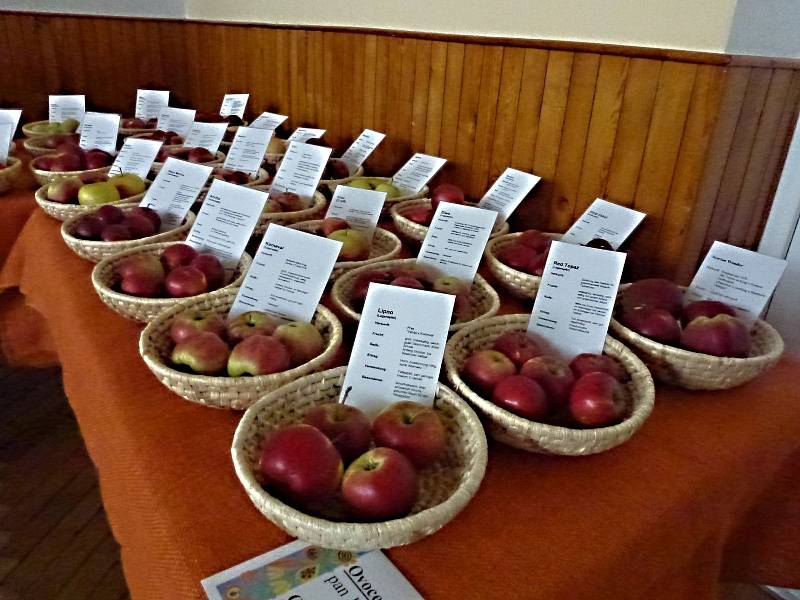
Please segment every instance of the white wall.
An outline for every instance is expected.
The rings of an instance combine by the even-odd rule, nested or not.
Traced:
[[[732,54],[742,54],[776,56],[795,58],[800,58],[800,2],[796,0],[738,0],[728,42],[725,51]]]
[[[0,0],[0,9],[26,11],[54,12],[84,14],[142,17],[184,18],[186,14],[186,0]]]

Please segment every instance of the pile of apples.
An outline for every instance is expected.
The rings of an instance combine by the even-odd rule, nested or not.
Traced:
[[[341,242],[342,244],[337,261],[359,261],[369,258],[371,245],[369,240],[366,235],[360,231],[352,228],[348,222],[344,219],[336,217],[328,217],[321,221],[316,233],[329,239]]]
[[[542,276],[552,239],[539,231],[531,229],[521,233],[514,241],[501,249],[497,254],[497,259],[511,268],[531,275]]]
[[[620,322],[637,333],[660,343],[714,356],[743,358],[748,356],[750,348],[750,332],[745,322],[738,318],[734,308],[722,302],[710,300],[695,301],[684,306],[683,290],[677,285],[665,279],[644,279],[633,283],[621,293],[617,307],[617,316]]]
[[[402,194],[399,188],[390,182],[380,178],[362,177],[357,177],[346,183],[347,186],[361,189],[372,190],[386,193],[386,199],[392,199],[400,197]]]
[[[330,158],[327,162],[321,178],[323,180],[338,180],[348,178],[350,175],[350,167],[346,162],[338,158]]]
[[[46,136],[42,138],[37,138],[36,145],[50,150],[55,150],[63,143],[67,143],[73,146],[78,145],[80,137],[79,134],[54,134]]]
[[[108,242],[133,240],[153,236],[159,232],[161,225],[161,220],[157,212],[150,208],[144,207],[133,207],[127,213],[118,207],[111,205],[103,205],[96,211],[90,214],[81,216],[75,223],[73,229],[73,234],[82,239]]]
[[[311,203],[294,192],[278,192],[274,193],[270,193],[265,205],[263,213],[294,212],[304,210],[310,207]]]
[[[436,210],[439,204],[443,202],[457,204],[465,204],[465,196],[462,190],[456,185],[444,183],[437,186],[431,194],[431,206],[418,206],[405,210],[401,215],[413,222],[425,226],[430,226]]]
[[[213,254],[199,253],[191,246],[184,244],[174,244],[165,248],[160,257],[143,253],[123,259],[115,267],[115,271],[120,280],[119,288],[123,293],[140,297],[162,297],[181,298],[194,296],[218,289],[227,283],[223,265]]]
[[[498,406],[518,416],[534,421],[570,427],[606,427],[620,422],[625,417],[627,406],[627,393],[624,384],[628,379],[628,374],[619,362],[607,355],[581,354],[573,358],[569,363],[547,352],[543,346],[525,332],[515,331],[505,333],[496,339],[492,347],[475,351],[470,355],[461,368],[461,375],[471,387]]]
[[[216,158],[215,154],[211,152],[207,149],[202,147],[180,147],[176,148],[172,147],[162,146],[156,156],[155,161],[161,163],[165,162],[167,158],[171,157],[187,161],[193,163],[206,163],[213,162]]]
[[[156,131],[136,135],[137,138],[159,141],[163,141],[165,145],[182,145],[184,142],[184,137],[173,131],[154,130]]]
[[[98,149],[84,150],[74,141],[69,140],[59,144],[53,154],[47,154],[34,158],[31,162],[31,166],[38,170],[56,172],[64,172],[90,170],[110,166],[114,160],[113,155]]]
[[[198,311],[186,311],[174,317],[170,330],[171,339],[175,343],[170,359],[173,365],[201,375],[217,375],[226,373],[231,377],[267,375],[284,371],[305,363],[322,353],[325,343],[318,329],[310,323],[295,321],[284,323],[268,314],[255,311],[248,312],[228,321],[218,313]]]
[[[261,483],[268,492],[284,501],[305,511],[356,521],[381,521],[409,515],[419,495],[419,471],[442,459],[446,452],[446,431],[436,411],[415,402],[404,401],[391,404],[370,423],[369,418],[357,408],[339,403],[317,405],[306,412],[303,423],[285,426],[270,433],[261,443],[258,473]]]
[[[136,175],[129,173],[122,173],[105,179],[86,181],[78,176],[59,177],[47,185],[46,200],[64,204],[99,205],[115,202],[143,193],[146,188],[145,181]]]
[[[70,118],[60,122],[46,122],[34,123],[29,126],[29,128],[33,135],[62,134],[70,134],[75,132],[80,124],[78,120]]]
[[[120,127],[124,129],[155,129],[157,123],[157,119],[153,118],[146,121],[140,118],[135,117],[133,118],[128,118],[122,119]]]

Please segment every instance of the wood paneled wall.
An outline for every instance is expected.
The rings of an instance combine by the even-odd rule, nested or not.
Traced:
[[[544,43],[401,35],[379,33],[147,20],[1,13],[0,18],[0,99],[4,105],[23,106],[27,119],[46,117],[47,94],[62,91],[86,93],[91,108],[131,114],[137,86],[171,89],[172,104],[215,110],[226,92],[250,91],[249,111],[268,109],[290,115],[289,126],[310,125],[327,128],[326,140],[341,151],[365,127],[385,132],[388,137],[367,165],[372,172],[389,175],[416,150],[442,156],[450,161],[439,178],[463,184],[471,195],[480,196],[507,165],[539,174],[544,181],[518,211],[517,224],[563,232],[597,195],[646,212],[649,217],[630,245],[631,275],[657,274],[687,281],[710,243],[717,239],[749,247],[757,244],[797,115],[800,76],[797,62],[746,61],[726,56],[560,43]]]

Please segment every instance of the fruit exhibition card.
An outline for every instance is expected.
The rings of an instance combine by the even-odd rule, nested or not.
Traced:
[[[562,237],[560,241],[578,245],[584,244],[598,238],[605,240],[616,250],[638,226],[645,217],[644,213],[597,198],[582,215]]]
[[[270,187],[270,192],[293,192],[304,198],[312,198],[316,190],[329,157],[332,151],[329,147],[316,146],[298,142],[291,142]]]
[[[345,185],[338,185],[335,190],[328,209],[325,218],[337,217],[345,220],[352,228],[363,232],[367,238],[371,240],[378,222],[386,197],[386,192],[349,187]]]
[[[262,129],[267,129],[273,131],[285,121],[288,119],[288,116],[267,112],[262,112],[250,125],[250,127]]]
[[[186,136],[191,128],[194,121],[196,111],[193,109],[182,109],[167,106],[162,108],[158,115],[156,129],[163,131],[172,131],[181,136]]]
[[[381,142],[385,138],[385,134],[375,131],[366,128],[360,135],[342,155],[341,159],[348,163],[356,167],[360,167]]]
[[[133,173],[145,180],[157,155],[159,150],[164,143],[161,141],[129,137],[125,141],[109,171],[109,176],[125,173]]]
[[[5,164],[8,158],[9,150],[15,128],[14,123],[0,121],[0,163]]]
[[[287,141],[292,142],[305,142],[311,139],[321,138],[327,130],[323,129],[299,127],[290,135]]]
[[[84,117],[81,127],[79,145],[84,150],[98,149],[113,155],[116,153],[117,139],[120,121],[120,115],[107,113],[87,112]]]
[[[243,93],[233,94],[229,93],[224,96],[221,105],[219,113],[221,116],[226,117],[233,115],[243,118],[246,107],[249,97],[249,93]]]
[[[168,107],[170,91],[164,90],[153,90],[137,89],[135,109],[135,117],[146,121],[152,119],[157,119],[162,108]]]
[[[18,109],[0,109],[0,122],[6,123],[10,123],[13,125],[12,130],[12,140],[14,132],[15,133],[19,123],[20,117],[21,119],[22,110]]]
[[[183,144],[184,147],[201,147],[206,149],[213,153],[217,152],[224,136],[228,125],[226,121],[217,123],[211,122],[193,122]]]
[[[240,126],[237,130],[224,162],[224,168],[247,173],[252,177],[256,177],[273,134],[273,129]]]
[[[408,400],[431,406],[434,399],[455,301],[454,295],[381,284],[370,283],[342,388],[342,397],[347,403],[359,408],[369,415],[374,415],[393,402]]]
[[[81,123],[85,113],[85,95],[49,95],[49,107],[48,118],[50,123],[59,123],[69,119],[74,119]]]
[[[339,254],[342,243],[309,233],[273,224],[266,231],[229,313],[230,319],[249,311],[265,312],[289,321],[311,321]]]
[[[626,256],[622,253],[554,241],[549,252],[527,330],[548,344],[551,350],[566,360],[583,353],[602,353]]]
[[[391,182],[402,190],[406,196],[407,195],[420,192],[427,183],[441,168],[447,161],[446,159],[424,154],[418,153],[410,158],[391,179]]]
[[[180,160],[173,157],[168,157],[164,165],[147,191],[139,206],[151,208],[159,214],[163,230],[173,229],[181,223],[198,196],[213,170],[211,166],[203,165]]]
[[[719,241],[715,241],[702,262],[686,293],[685,303],[701,300],[716,300],[733,306],[737,312],[737,316],[751,325],[758,319],[776,288],[787,266],[787,261],[727,244]]]
[[[497,216],[494,211],[460,204],[442,202],[438,206],[419,253],[416,263],[428,266],[445,275],[453,276],[460,280],[471,283],[475,276]]]
[[[271,600],[345,600],[382,599],[423,600],[408,581],[380,550],[365,552],[340,551],[312,545],[301,540],[297,540],[202,580],[201,584],[209,600]]]
[[[504,172],[495,182],[478,203],[478,207],[495,211],[497,215],[495,226],[500,226],[506,221],[522,201],[538,183],[542,179],[535,175],[508,167]]]

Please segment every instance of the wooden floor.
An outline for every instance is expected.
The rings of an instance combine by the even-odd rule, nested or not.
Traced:
[[[100,497],[96,472],[87,454],[73,415],[64,396],[58,369],[16,371],[0,365],[0,600],[117,600],[129,598],[119,559],[119,547],[110,531]],[[772,596],[754,585],[724,584],[717,600],[773,600]]]

